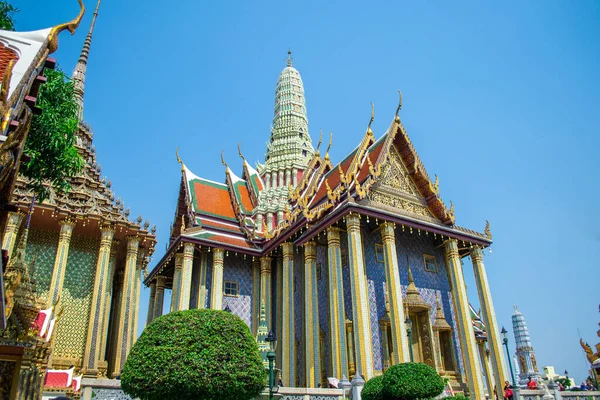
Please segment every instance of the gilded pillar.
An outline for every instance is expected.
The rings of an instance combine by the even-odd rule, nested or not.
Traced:
[[[370,321],[370,314],[366,270],[363,253],[360,222],[360,217],[356,214],[350,214],[346,216],[348,237],[348,256],[350,271],[350,277],[353,315],[354,347],[355,349],[356,371],[364,376],[366,380],[371,379],[374,375]]]
[[[479,246],[474,246],[470,251],[474,272],[475,278],[481,309],[482,318],[486,327],[488,344],[493,375],[495,379],[493,385],[497,390],[501,390],[506,379],[504,374],[505,368],[504,369],[503,351],[490,290],[488,282],[481,249]]]
[[[483,367],[486,379],[486,385],[488,393],[488,399],[495,399],[494,392],[495,388],[494,387],[494,381],[490,366],[489,358],[489,350],[486,349],[485,342],[484,340],[477,340],[478,347],[480,360]]]
[[[282,381],[285,386],[295,386],[296,380],[296,376],[295,331],[294,290],[294,248],[293,243],[287,242],[282,244],[283,254],[282,281],[282,298],[280,303],[282,310],[282,318],[281,355],[283,362],[279,365],[282,369]]]
[[[331,344],[330,351],[333,376],[339,379],[344,375],[348,375],[348,362],[346,348],[346,342],[343,280],[341,261],[340,234],[338,228],[332,227],[327,229],[328,254],[329,290],[330,330],[330,340]]]
[[[128,348],[132,330],[135,331],[136,327],[132,327],[132,315],[137,313],[137,302],[133,300],[135,289],[135,284],[137,269],[137,261],[140,238],[136,236],[131,236],[127,238],[127,250],[125,262],[125,268],[122,293],[121,296],[118,328],[116,338],[116,346],[114,368],[113,374],[120,374],[125,362],[128,352]]]
[[[456,312],[457,326],[459,335],[466,378],[469,388],[471,399],[476,400],[484,399],[483,387],[481,370],[474,333],[471,320],[469,303],[466,290],[461,263],[459,256],[457,239],[448,239],[445,243],[446,256],[452,288],[452,294]]]
[[[25,214],[21,212],[9,212],[8,214],[7,221],[2,243],[2,249],[7,250],[10,257],[11,255],[16,243],[18,233]]]
[[[207,292],[206,283],[208,263],[208,252],[200,252],[199,275],[198,273],[199,279],[197,298],[197,303],[196,308],[200,309],[204,309],[206,306],[206,296]]]
[[[146,322],[146,326],[151,323],[153,318],[155,305],[156,295],[156,281],[152,281],[150,284],[150,292],[148,306],[147,318]]]
[[[194,245],[193,243],[185,242],[183,248],[182,263],[179,282],[179,298],[177,302],[177,310],[185,310],[189,309],[191,291],[192,271],[193,267]]]
[[[269,331],[273,329],[272,322],[272,306],[271,295],[272,291],[271,284],[271,257],[266,256],[261,258],[260,277],[261,278],[260,293],[261,302],[265,304],[266,320]]]
[[[224,257],[224,250],[216,247],[213,251],[213,272],[211,294],[211,309],[222,310],[223,292],[223,279]]]
[[[113,294],[113,303],[111,307],[111,321],[113,321],[110,326],[110,342],[108,343],[109,351],[109,377],[115,378],[120,373],[120,369],[117,363],[117,356],[118,337],[123,335],[119,334],[120,326],[120,315],[122,314],[124,306],[122,306],[124,286],[124,278],[125,274],[123,269],[119,269],[115,274]]]
[[[253,286],[252,309],[252,331],[254,336],[256,336],[259,324],[260,308],[260,302],[261,296],[260,292],[261,278],[261,264],[260,259],[253,257],[252,263],[253,279]]]
[[[276,308],[275,310],[276,320],[276,328],[275,332],[278,343],[282,343],[282,331],[283,329],[282,312],[283,270],[283,260],[280,256],[276,260],[276,267],[277,271],[276,276],[276,291],[275,300],[274,304]],[[281,369],[282,363],[281,351],[276,352],[276,363],[275,365],[280,367]]]
[[[112,227],[106,226],[101,228],[101,236],[100,245],[93,288],[91,307],[83,365],[84,365],[88,375],[95,377],[99,372],[99,363],[105,361],[105,350],[102,346],[103,337],[105,334],[102,330],[104,326],[104,319],[108,317],[105,312],[105,303],[110,300],[106,296],[110,278],[109,269],[110,265],[111,247],[115,230]]]
[[[316,243],[309,242],[304,245],[305,267],[305,357],[306,387],[310,388],[314,388],[321,382],[320,355],[320,329],[318,311],[318,293],[316,263]]]
[[[181,272],[183,261],[183,254],[178,252],[175,256],[175,262],[174,269],[173,282],[171,302],[170,313],[178,310],[179,305],[178,303],[180,298],[181,276]]]
[[[104,360],[107,361],[110,357],[110,347],[107,342],[109,335],[109,326],[110,316],[114,314],[111,310],[112,307],[118,310],[118,304],[114,305],[113,303],[113,299],[118,299],[121,295],[114,296],[114,293],[119,291],[121,287],[114,287],[116,266],[118,248],[121,241],[113,239],[110,251],[108,278],[104,299],[104,310],[102,319],[101,336],[101,346],[100,346]],[[100,375],[105,378],[108,365],[107,362],[100,362]],[[122,283],[122,278],[120,282]]]
[[[67,264],[70,242],[74,226],[75,226],[76,222],[69,219],[65,219],[59,222],[60,228],[59,240],[53,270],[52,279],[48,296],[48,307],[54,304],[62,291]]]
[[[139,314],[139,304],[142,276],[142,272],[146,266],[147,260],[145,256],[146,249],[138,249],[138,254],[136,262],[135,276],[132,282],[132,294],[133,292],[132,302],[133,312],[130,313],[130,334],[127,349],[127,354],[128,354],[136,340]]]
[[[410,361],[407,339],[405,340],[406,336],[405,319],[398,263],[398,258],[396,250],[394,223],[386,222],[380,225],[384,256],[386,282],[388,299],[392,346],[393,350],[391,364],[393,365]]]
[[[156,291],[155,295],[153,315],[152,320],[156,319],[162,315],[164,304],[163,306],[164,300],[164,292],[166,284],[166,276],[156,276]]]

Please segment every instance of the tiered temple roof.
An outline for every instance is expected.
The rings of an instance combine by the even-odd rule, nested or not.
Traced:
[[[390,125],[384,134],[377,139],[370,128],[374,118],[374,108],[366,131],[361,142],[338,163],[332,165],[329,154],[331,139],[323,157],[319,151],[322,140],[313,152],[308,134],[302,84],[296,69],[288,62],[277,83],[274,125],[264,165],[252,168],[239,152],[243,160],[241,177],[237,176],[223,158],[225,173],[224,184],[198,177],[177,157],[182,166],[182,176],[177,209],[172,229],[169,250],[146,281],[165,268],[171,268],[174,251],[184,242],[193,242],[201,246],[216,247],[255,256],[266,254],[286,240],[293,240],[296,245],[301,245],[346,214],[353,211],[398,223],[410,229],[422,230],[444,237],[456,238],[464,245],[461,254],[467,254],[467,248],[475,244],[485,247],[491,245],[491,234],[487,224],[484,234],[455,225],[454,205],[447,207],[440,196],[438,178],[430,178],[399,118],[402,98]],[[291,131],[279,129],[283,117],[293,119],[295,128]],[[296,89],[289,93],[283,89],[288,81],[295,84]],[[299,173],[295,176],[286,176],[294,167]],[[285,148],[293,149],[292,155],[282,155]]]

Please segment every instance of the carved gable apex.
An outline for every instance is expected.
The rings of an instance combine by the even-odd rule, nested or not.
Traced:
[[[435,218],[429,209],[426,200],[420,193],[402,160],[392,143],[388,155],[387,162],[384,162],[381,174],[377,182],[370,190],[365,199],[360,202],[364,204],[381,208],[390,211],[433,222],[440,223],[439,219]]]

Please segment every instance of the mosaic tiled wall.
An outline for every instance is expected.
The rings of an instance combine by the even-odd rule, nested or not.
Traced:
[[[61,297],[63,313],[57,324],[56,340],[53,353],[56,357],[78,359],[83,358],[87,334],[92,294],[94,285],[95,273],[100,242],[100,238],[83,237],[74,235],[71,240],[67,262],[67,265]]]
[[[199,275],[200,260],[202,255],[199,251],[194,251],[194,255],[192,267],[191,285],[190,286],[191,290],[190,295],[190,308],[198,308],[197,299],[198,295],[199,283]]]
[[[323,350],[325,358],[325,363],[321,362],[321,368],[324,368],[328,377],[332,375],[330,356],[330,341],[331,339],[329,325],[329,296],[328,292],[329,288],[328,261],[327,246],[317,246],[317,273],[319,278],[317,282],[318,296],[319,321],[321,330],[325,333],[325,345]]]
[[[239,283],[239,295],[235,297],[223,295],[223,308],[229,306],[233,314],[237,315],[244,320],[249,327],[251,327],[252,321],[252,305],[253,283],[253,275],[251,261],[250,259],[244,260],[242,256],[237,256],[230,254],[225,260],[223,275],[223,281],[231,281]]]
[[[295,248],[294,259],[294,284],[295,320],[296,340],[297,344],[296,361],[297,363],[296,368],[299,385],[303,385],[305,381],[305,354],[304,350],[305,346],[304,341],[304,314],[305,310],[304,305],[304,295],[303,291],[304,285],[304,267],[303,250],[300,248]]]
[[[210,306],[210,300],[212,292],[212,283],[213,267],[212,269],[213,263],[213,254],[211,251],[209,254],[208,252],[207,263],[206,286],[205,308],[209,308]]]
[[[26,253],[26,258],[30,265],[35,257],[35,263],[33,266],[37,294],[42,298],[45,303],[48,299],[48,293],[51,283],[54,263],[59,236],[58,231],[36,230],[31,230],[29,234]]]

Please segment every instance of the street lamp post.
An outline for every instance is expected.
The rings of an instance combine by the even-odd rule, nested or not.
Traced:
[[[505,346],[507,357],[510,369],[511,376],[513,387],[516,387],[516,384],[513,369],[510,355],[508,347],[508,337],[506,329],[502,327],[501,333],[504,346]]]
[[[414,359],[412,345],[412,320],[407,316],[405,320],[406,329],[409,343],[409,348],[410,358],[411,362],[414,362]]]
[[[278,392],[278,386],[275,385],[274,366],[274,361],[276,356],[277,340],[275,336],[271,330],[266,339],[268,346],[267,358],[269,363],[269,374],[268,378],[269,396],[269,400],[273,400],[273,394]]]
[[[564,371],[565,375],[565,378],[568,386],[567,387],[567,388],[571,386],[570,381],[568,374],[568,371],[566,370]]]

